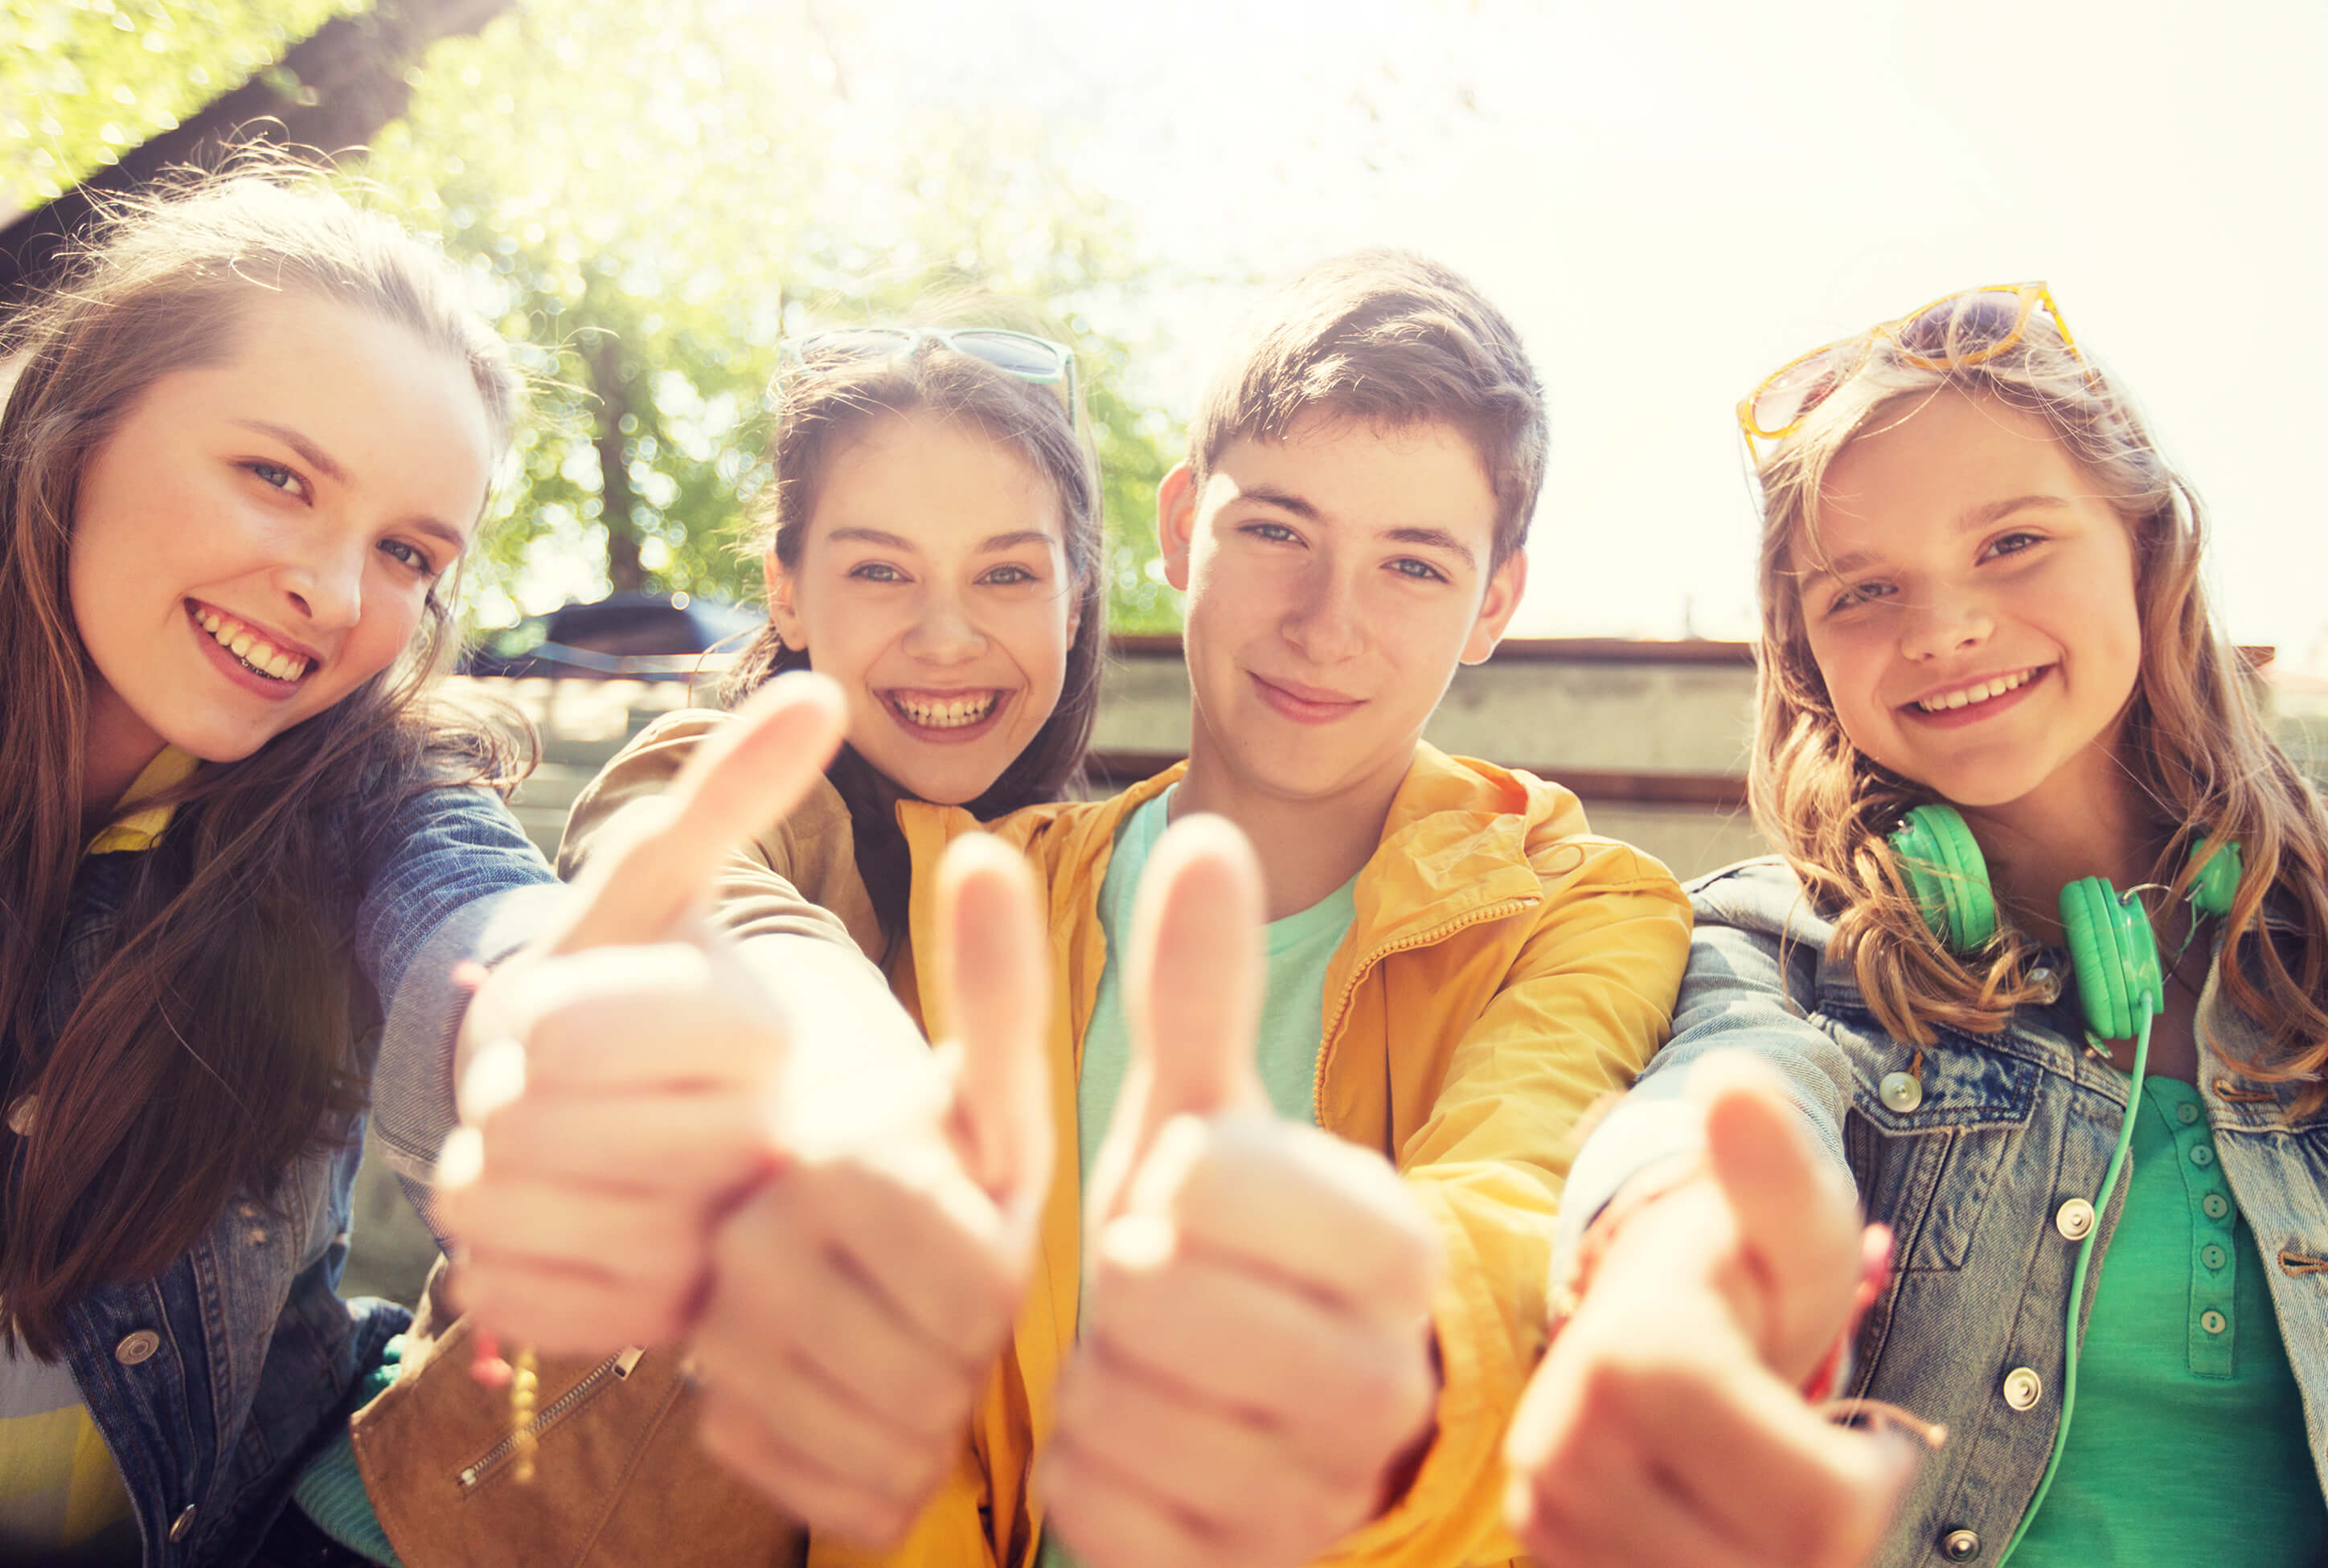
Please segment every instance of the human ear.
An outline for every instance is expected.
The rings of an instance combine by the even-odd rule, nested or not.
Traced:
[[[1514,551],[1492,575],[1460,656],[1460,663],[1479,664],[1490,657],[1520,605],[1525,585],[1527,562],[1524,549]]]
[[[771,619],[784,647],[793,652],[805,651],[807,644],[804,625],[793,605],[793,577],[772,547],[764,557],[764,577],[766,603]]]
[[[1176,589],[1186,592],[1189,583],[1189,558],[1196,523],[1197,488],[1190,465],[1185,461],[1175,465],[1161,480],[1158,493],[1158,537],[1167,580]]]

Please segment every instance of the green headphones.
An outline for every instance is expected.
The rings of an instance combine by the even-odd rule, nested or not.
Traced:
[[[2146,911],[2136,898],[2119,895],[2104,878],[2085,878],[2060,890],[2060,911],[2088,1028],[2098,1039],[2131,1039],[2144,1021],[2164,1009],[2164,969]],[[1912,807],[1890,840],[1904,881],[1930,929],[1953,953],[1968,953],[1994,936],[1997,923],[1992,888],[1980,850],[1960,814],[1945,804]],[[2206,863],[2191,886],[2190,903],[2201,915],[2228,915],[2242,873],[2239,846],[2226,842]],[[2204,854],[2208,840],[2202,836],[2192,845],[2193,859]]]
[[[2164,968],[2146,911],[2132,894],[2121,895],[2103,878],[2074,880],[2060,891],[2060,909],[2088,1031],[2098,1041],[2132,1038],[2135,1048],[2126,1109],[2093,1210],[2105,1212],[2129,1156],[2145,1074],[2152,1019],[2164,1009]],[[1951,952],[1968,954],[1995,934],[1998,920],[1983,855],[1964,819],[1948,805],[1927,804],[1911,808],[1890,840],[1902,877],[1928,926]],[[2065,1451],[2075,1407],[2081,1337],[2078,1318],[2095,1243],[2102,1226],[2088,1227],[2073,1264],[2064,1318],[2065,1366],[2060,1417],[2051,1453],[2035,1495],[1997,1562],[2000,1568],[2009,1562],[2044,1501]],[[2188,899],[2197,915],[2229,915],[2243,872],[2239,844],[2227,840],[2192,878]],[[2192,845],[2192,859],[2205,854],[2208,841],[2202,835]]]

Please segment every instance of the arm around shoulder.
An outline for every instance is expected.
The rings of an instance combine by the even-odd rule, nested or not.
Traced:
[[[1712,1054],[1742,1052],[1769,1066],[1829,1164],[1844,1169],[1842,1123],[1849,1098],[1850,1067],[1842,1049],[1813,1019],[1818,970],[1829,929],[1804,905],[1799,881],[1780,862],[1750,862],[1702,878],[1691,887],[1694,925],[1670,1039],[1644,1069],[1637,1084],[1600,1121],[1576,1158],[1560,1231],[1563,1254],[1592,1217],[1634,1174],[1671,1158],[1694,1153],[1703,1147],[1702,1113],[1683,1094],[1691,1069]]]

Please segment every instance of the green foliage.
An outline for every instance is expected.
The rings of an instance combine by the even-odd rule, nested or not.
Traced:
[[[625,0],[530,0],[521,13],[430,52],[407,117],[377,142],[368,174],[492,286],[506,333],[532,345],[541,416],[523,439],[523,479],[502,502],[511,518],[486,568],[488,619],[608,586],[602,566],[629,540],[649,585],[733,597],[757,596],[758,564],[737,554],[737,524],[762,472],[763,396],[782,338],[832,323],[909,317],[925,288],[970,279],[1043,305],[1076,344],[1108,476],[1111,524],[1127,543],[1145,539],[1171,431],[1120,393],[1129,347],[1094,328],[1142,279],[1131,243],[1103,201],[1058,177],[1041,155],[1040,127],[980,123],[936,113],[873,125],[846,90],[853,42],[801,8],[718,0],[649,11]],[[1146,577],[1136,542],[1115,605],[1125,624],[1150,629],[1178,624],[1171,594]],[[599,447],[621,452],[611,518]]]
[[[0,210],[34,207],[248,80],[338,12],[368,10],[370,0],[0,0]]]
[[[782,338],[831,324],[909,317],[925,287],[972,281],[1036,304],[1076,351],[1116,548],[1110,605],[1119,630],[1175,629],[1178,597],[1150,574],[1154,487],[1177,451],[1170,421],[1126,390],[1133,346],[1101,324],[1141,318],[1131,304],[1155,275],[1121,215],[1048,156],[1048,127],[990,111],[887,99],[865,85],[878,42],[808,7],[755,0],[524,0],[478,34],[441,41],[416,68],[408,116],[380,134],[362,174],[387,204],[462,260],[537,384],[537,416],[521,436],[468,601],[485,625],[610,587],[610,566],[634,560],[647,586],[756,598],[759,568],[737,554],[736,527],[762,474],[764,393]],[[188,114],[352,0],[77,0],[32,51],[0,50],[0,124],[35,113],[53,168],[12,140],[0,153],[0,184],[39,195],[166,122],[99,116],[117,83],[156,116]],[[17,26],[50,0],[0,0]]]

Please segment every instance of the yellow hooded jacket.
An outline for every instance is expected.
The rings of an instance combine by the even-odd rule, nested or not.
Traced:
[[[1685,961],[1690,921],[1687,901],[1663,865],[1627,845],[1589,834],[1579,801],[1560,785],[1423,746],[1394,801],[1376,851],[1358,877],[1353,927],[1329,966],[1314,1108],[1322,1127],[1390,1157],[1438,1223],[1450,1263],[1432,1310],[1443,1375],[1433,1443],[1404,1497],[1320,1561],[1356,1568],[1444,1568],[1508,1561],[1517,1550],[1500,1528],[1502,1432],[1542,1348],[1554,1223],[1579,1117],[1602,1094],[1626,1087],[1664,1038]],[[1178,778],[1185,764],[1106,802],[1029,807],[990,828],[1027,852],[1050,892],[1049,925],[1056,968],[1051,1091],[1062,1158],[1044,1216],[1040,1251],[1012,1345],[982,1399],[962,1464],[900,1548],[869,1556],[822,1537],[812,1543],[812,1565],[879,1563],[913,1568],[1033,1568],[1043,1511],[1029,1478],[1054,1423],[1053,1394],[1078,1324],[1082,1196],[1075,1156],[1080,1047],[1106,956],[1096,906],[1118,828],[1130,812]],[[934,951],[935,863],[947,840],[978,825],[962,810],[908,803],[899,808],[914,857],[911,934],[915,951]],[[943,1000],[925,988],[921,1000],[932,1038],[943,1038]]]

